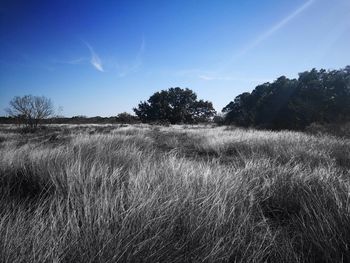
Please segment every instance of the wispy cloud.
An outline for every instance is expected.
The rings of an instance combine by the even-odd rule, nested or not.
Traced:
[[[143,62],[143,56],[145,49],[146,43],[145,45],[145,40],[143,37],[139,48],[133,61],[129,64],[121,64],[117,63],[116,66],[118,72],[118,76],[121,77],[123,77],[133,72],[135,72],[142,66]]]
[[[291,21],[295,18],[302,13],[316,1],[317,0],[309,0],[306,2],[284,18],[275,24],[265,32],[259,36],[240,51],[236,56],[241,56],[245,54],[252,49],[257,46],[262,42],[267,39],[271,36],[276,32],[281,29]]]
[[[300,6],[295,10],[269,28],[268,30],[264,32],[251,42],[244,46],[242,50],[235,54],[232,58],[227,60],[223,63],[215,70],[209,70],[191,69],[176,71],[175,74],[185,76],[196,77],[204,81],[212,81],[216,80],[223,81],[237,81],[257,83],[261,83],[271,81],[271,78],[254,78],[242,76],[233,73],[231,74],[227,72],[229,67],[232,63],[232,62],[241,57],[270,37],[289,23],[299,15],[309,8],[316,0],[309,0]]]
[[[271,81],[271,78],[256,78],[240,76],[228,75],[217,75],[214,73],[212,74],[204,74],[198,75],[198,78],[205,81],[235,81],[248,82],[259,83],[263,83]]]
[[[224,76],[220,75],[222,76],[212,75],[198,75],[198,78],[202,80],[208,81],[219,80],[224,81],[237,80],[241,80],[240,78],[229,76]]]
[[[55,69],[53,66],[44,59],[43,58],[34,56],[26,51],[26,50],[20,48],[13,43],[7,41],[1,40],[0,41],[0,50],[7,50],[4,52],[8,53],[6,59],[2,58],[0,60],[0,64],[11,67],[17,67],[32,68],[45,70],[50,71],[54,71]]]
[[[101,72],[109,71],[116,70],[119,77],[123,77],[133,72],[135,72],[142,66],[143,62],[143,55],[145,48],[145,41],[143,37],[141,43],[134,57],[135,58],[128,63],[130,64],[124,63],[120,63],[115,59],[111,57],[105,59],[103,62],[92,46],[86,41],[81,39],[81,42],[87,47],[90,52],[90,57],[86,57],[84,56],[66,60],[59,60],[55,59],[51,61],[54,63],[62,64],[79,65],[89,63],[97,70]]]
[[[214,80],[217,79],[211,76],[205,75],[200,75],[197,77],[203,80],[210,81],[210,80]]]
[[[88,58],[84,57],[79,57],[81,58],[73,59],[65,62],[68,64],[77,65],[77,64],[81,64],[88,60]]]
[[[88,43],[84,41],[83,41],[86,46],[87,46],[89,50],[91,55],[90,62],[93,67],[97,70],[103,72],[104,72],[104,70],[103,66],[102,61],[98,55],[94,50],[92,46]]]
[[[63,60],[51,59],[52,63],[59,64],[65,64],[76,65],[85,64],[88,60],[89,62],[89,58],[87,57],[81,57],[77,58],[68,60]]]
[[[261,34],[246,45],[242,49],[236,53],[229,59],[225,58],[223,62],[216,70],[211,72],[213,74],[202,74],[197,77],[203,80],[231,80],[231,77],[222,77],[223,72],[227,72],[227,69],[231,66],[233,62],[240,58],[269,38],[278,31],[280,30],[302,13],[307,10],[310,6],[314,4],[317,0],[307,0],[306,2],[290,13],[284,18],[273,25],[266,31]],[[238,78],[233,78],[236,80]]]
[[[236,72],[232,73],[226,72],[221,72],[209,70],[205,70],[193,68],[191,69],[187,69],[179,70],[172,73],[178,76],[180,76],[193,78],[197,78],[204,81],[238,81],[242,82],[261,83],[268,82],[272,80],[272,78],[264,77],[257,77],[247,76],[243,74]]]

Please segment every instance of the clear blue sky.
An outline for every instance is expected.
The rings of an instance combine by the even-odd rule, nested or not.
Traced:
[[[215,109],[219,111],[236,96],[245,91],[251,91],[258,84],[276,79],[280,74],[293,78],[300,72],[314,68],[338,69],[350,64],[350,0],[220,0],[112,1],[33,1],[1,0],[0,5],[0,115],[4,115],[9,100],[16,95],[43,95],[52,99],[56,107],[63,107],[62,115],[112,116],[124,111],[131,112],[140,100],[145,100],[156,91],[173,87],[187,87],[194,90],[199,98],[213,101]]]

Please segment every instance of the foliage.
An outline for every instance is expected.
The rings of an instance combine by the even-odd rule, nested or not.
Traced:
[[[23,123],[30,128],[36,129],[40,121],[50,116],[54,113],[54,109],[51,100],[43,96],[38,96],[26,95],[21,97],[19,96],[14,97],[10,102],[10,106],[7,110],[8,114],[13,117],[16,117],[19,121]]]
[[[321,123],[342,123],[350,120],[350,65],[343,69],[330,71],[313,69],[299,74],[298,79],[289,79],[283,76],[272,83],[265,83],[256,87],[251,93],[246,92],[239,95],[222,110],[226,114],[225,123],[233,123],[244,126],[251,126],[278,129],[302,129],[314,122]]]
[[[211,102],[201,100],[197,100],[197,96],[191,89],[182,89],[178,87],[154,93],[148,100],[149,101],[140,102],[137,108],[133,108],[135,113],[143,122],[168,122],[172,124],[179,123],[192,123],[208,121],[216,113]]]
[[[223,125],[225,120],[223,115],[222,114],[218,114],[213,117],[213,122],[218,125]]]
[[[133,123],[137,123],[139,121],[137,116],[129,114],[130,113],[124,112],[123,113],[119,113],[116,117],[116,121],[119,123],[126,123],[130,124]]]

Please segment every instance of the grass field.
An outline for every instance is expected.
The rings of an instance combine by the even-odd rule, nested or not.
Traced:
[[[176,126],[166,127],[142,125],[69,126],[63,125],[47,127],[34,134],[22,134],[15,126],[0,126],[0,262],[350,262],[350,139],[342,139],[326,135],[316,136],[295,132],[277,132],[248,130],[226,127],[196,126]]]

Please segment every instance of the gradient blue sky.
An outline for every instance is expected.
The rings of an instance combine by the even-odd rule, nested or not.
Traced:
[[[237,95],[245,91],[250,91],[258,84],[276,79],[280,74],[293,78],[300,72],[314,68],[338,69],[350,64],[350,0],[225,0],[121,1],[33,1],[1,0],[0,5],[0,115],[4,115],[9,101],[14,96],[27,94],[47,96],[52,99],[56,107],[62,106],[61,115],[111,116],[124,111],[131,112],[140,100],[145,100],[156,91],[178,86],[192,88],[201,99],[211,100],[218,112]]]

